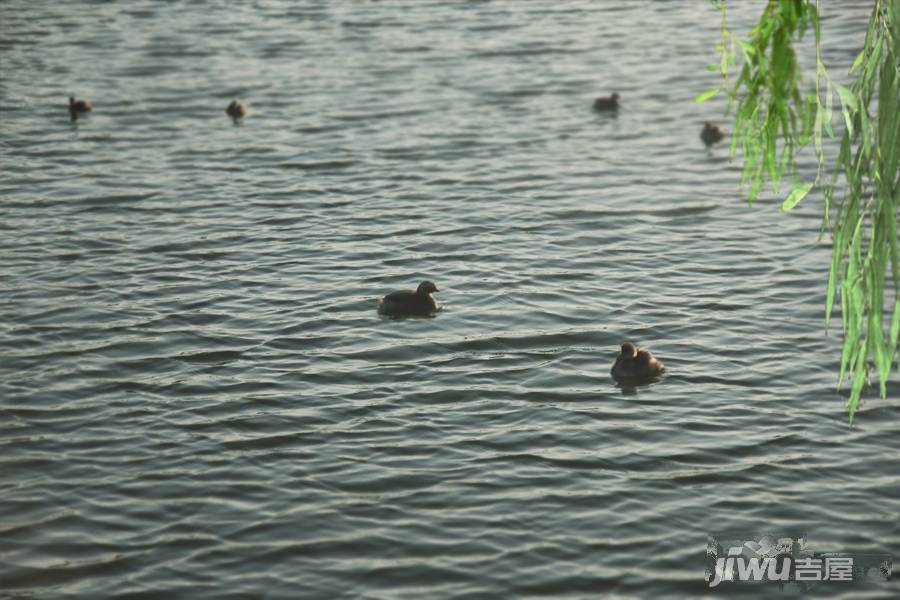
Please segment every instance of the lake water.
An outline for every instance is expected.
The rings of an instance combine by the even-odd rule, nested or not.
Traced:
[[[900,554],[900,386],[892,380],[887,401],[870,390],[851,428],[836,383],[841,327],[824,332],[824,291],[831,246],[818,238],[823,198],[815,192],[791,215],[771,193],[748,209],[724,146],[707,151],[698,138],[705,119],[728,125],[722,98],[697,107],[694,95],[714,85],[719,16],[708,2],[149,2],[6,2],[0,5],[0,224],[0,595],[33,597],[420,598],[561,596],[682,597],[702,595],[707,534],[723,531],[806,531],[815,550]],[[862,44],[870,2],[825,5],[823,54],[840,82]],[[651,348],[669,367],[664,381],[630,391],[608,377],[619,344],[628,338]],[[377,297],[433,279],[444,310],[433,319],[379,319]],[[896,580],[852,588],[824,584],[817,593],[850,598],[897,597]],[[734,31],[745,34],[758,16],[759,2],[730,7]],[[623,107],[616,117],[591,112],[592,98],[617,91]],[[66,107],[68,95],[92,99],[95,111],[72,125]],[[232,125],[223,109],[235,97],[251,108],[242,125]]]

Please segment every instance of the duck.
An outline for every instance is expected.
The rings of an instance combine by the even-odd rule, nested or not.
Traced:
[[[724,133],[718,126],[708,122],[706,122],[700,136],[701,139],[704,143],[708,147],[723,140],[724,138]]]
[[[632,342],[626,342],[621,345],[620,353],[617,357],[610,373],[616,380],[637,381],[650,381],[662,375],[666,369],[659,360],[655,358],[649,350],[642,348],[638,349]]]
[[[390,293],[383,297],[378,306],[378,312],[383,315],[394,316],[428,316],[437,311],[437,305],[432,294],[439,291],[434,283],[426,280],[421,282],[415,290],[401,290]]]
[[[593,109],[600,112],[611,111],[616,111],[619,109],[619,105],[618,101],[619,97],[618,93],[614,93],[608,97],[600,97],[596,98],[593,104]]]
[[[227,115],[235,121],[237,121],[242,118],[247,114],[246,106],[237,100],[233,100],[228,106],[225,111]]]
[[[77,120],[79,114],[83,114],[91,111],[93,107],[90,101],[84,100],[77,100],[71,96],[69,98],[69,111],[70,117],[73,122]]]

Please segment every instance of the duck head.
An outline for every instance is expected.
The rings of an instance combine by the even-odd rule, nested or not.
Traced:
[[[419,295],[426,296],[439,291],[434,283],[426,280],[420,283],[417,289],[417,294]]]

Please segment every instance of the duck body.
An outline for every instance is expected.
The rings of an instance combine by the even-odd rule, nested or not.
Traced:
[[[614,93],[608,97],[602,97],[596,98],[593,104],[593,110],[600,112],[605,112],[616,111],[619,109],[619,105],[618,101],[619,97],[618,93]]]
[[[83,100],[78,100],[76,101],[74,97],[70,96],[69,99],[69,112],[71,121],[76,121],[79,114],[83,114],[91,111],[93,107],[89,101]]]
[[[708,122],[706,122],[702,131],[700,137],[706,146],[710,146],[723,140],[724,138],[724,132],[719,127]]]
[[[652,355],[648,349],[639,349],[630,342],[623,343],[621,349],[611,370],[611,375],[618,381],[629,381],[634,382],[651,381],[661,376],[665,370],[664,365]]]
[[[379,301],[378,312],[383,315],[390,316],[428,316],[439,310],[432,294],[438,290],[434,283],[427,281],[423,281],[416,290],[399,290],[386,295]]]
[[[242,118],[246,115],[247,111],[246,106],[237,100],[233,100],[228,106],[225,110],[226,114],[234,120],[236,121]]]

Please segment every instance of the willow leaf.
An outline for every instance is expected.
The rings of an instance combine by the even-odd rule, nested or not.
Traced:
[[[722,90],[721,86],[704,91],[696,96],[695,103],[698,104],[705,102],[716,95]]]
[[[860,351],[858,357],[859,357],[854,366],[854,375],[850,392],[850,397],[848,401],[849,415],[849,423],[852,423],[853,418],[857,409],[862,388],[867,374],[865,366],[865,351]]]
[[[891,355],[891,363],[896,355],[898,341],[900,338],[900,298],[895,300],[892,317],[889,336],[889,340]]]
[[[849,107],[850,111],[856,113],[859,109],[859,105],[855,94],[848,88],[835,82],[834,86],[838,93],[842,103],[845,107]]]
[[[854,62],[849,71],[850,74],[860,66],[865,58],[866,51],[864,47],[857,56]],[[712,69],[715,70],[717,69]]]
[[[782,204],[782,211],[791,211],[809,192],[815,183],[812,182],[804,184],[795,184],[792,190]]]

